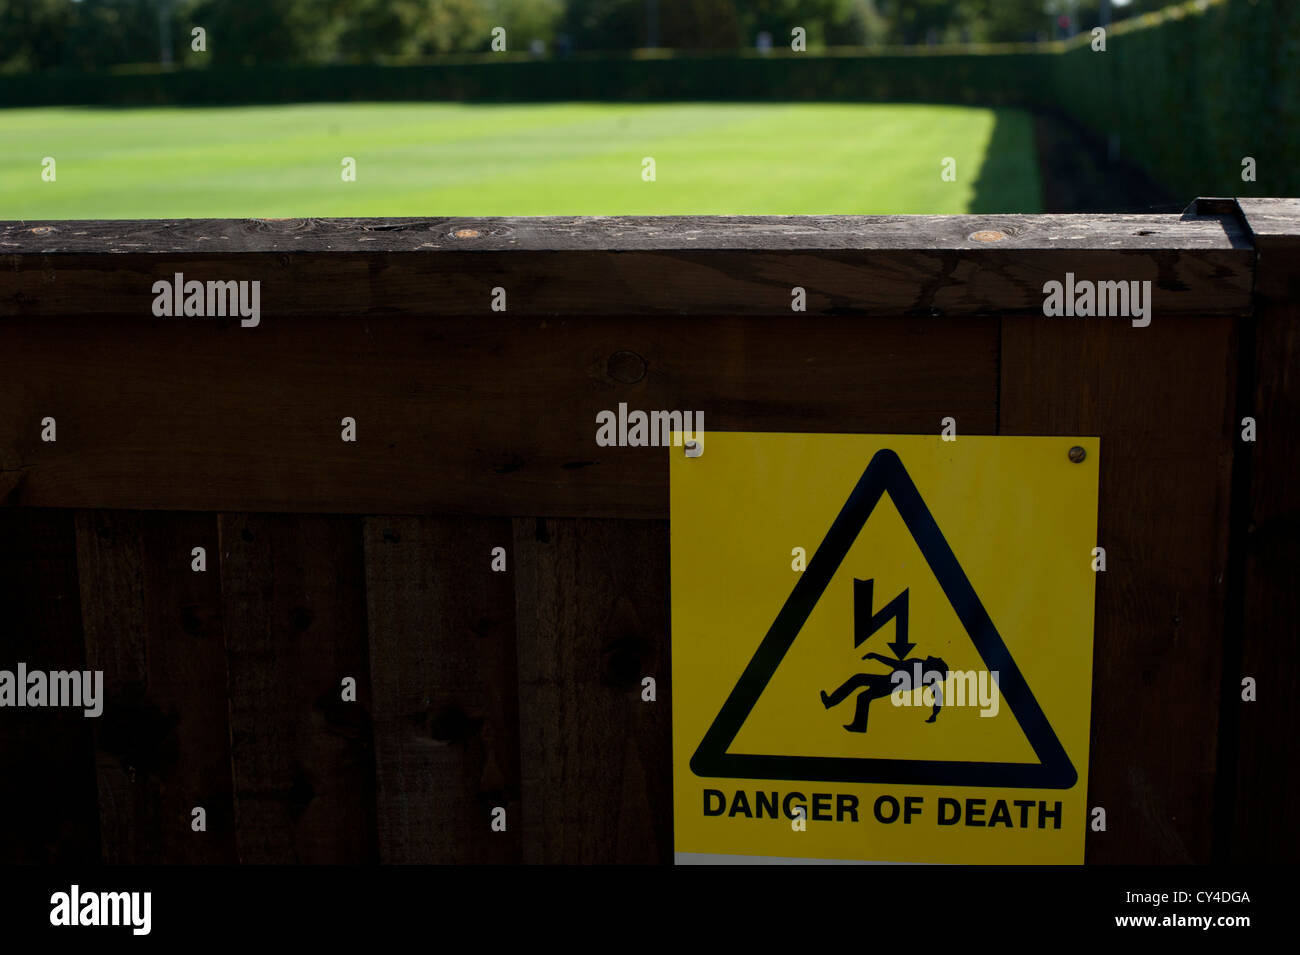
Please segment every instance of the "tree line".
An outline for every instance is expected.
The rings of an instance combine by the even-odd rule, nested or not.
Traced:
[[[650,47],[724,51],[755,47],[765,35],[773,46],[789,45],[792,29],[803,27],[809,47],[1041,41],[1088,30],[1104,19],[1114,20],[1163,6],[1166,0],[1132,0],[1120,8],[1115,0],[0,0],[0,72],[31,72],[60,69],[92,71],[125,64],[244,65],[306,63],[375,63],[491,50],[493,28],[505,28],[507,49],[542,56],[563,56],[582,51],[623,51]],[[203,51],[194,50],[193,28],[204,30]]]

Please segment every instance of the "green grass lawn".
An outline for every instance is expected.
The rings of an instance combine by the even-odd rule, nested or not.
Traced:
[[[1040,212],[1040,193],[1031,118],[1023,112],[951,106],[855,104],[585,104],[495,105],[367,103],[228,108],[95,109],[53,108],[0,110],[0,219],[627,214],[742,214]],[[956,159],[956,182],[941,181],[943,157]],[[343,157],[356,159],[356,182],[341,180]],[[42,181],[42,159],[56,159],[56,182]],[[642,181],[642,159],[656,160],[656,182]]]

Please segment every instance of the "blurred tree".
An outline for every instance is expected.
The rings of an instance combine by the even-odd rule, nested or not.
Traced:
[[[803,27],[807,32],[809,42],[820,42],[824,39],[826,23],[836,17],[846,15],[848,5],[837,0],[749,0],[743,4],[742,19],[745,31],[744,44],[752,46],[758,33],[765,32],[772,34],[774,42],[787,43],[793,27]]]
[[[158,61],[160,52],[160,22],[158,0],[81,0],[75,4],[64,39],[62,62],[66,68],[91,71],[120,63],[146,63]]]
[[[507,29],[510,48],[522,50],[534,41],[541,41],[549,51],[554,45],[557,29],[563,18],[565,10],[565,0],[486,0],[486,8],[493,26],[500,25]]]
[[[657,4],[660,8],[672,0],[567,0],[562,29],[576,50],[624,50],[645,47],[647,38],[648,4]]]
[[[733,50],[746,42],[742,33],[742,21],[733,0],[670,0],[659,5],[660,45],[672,49]]]
[[[1049,27],[1061,17],[1069,17],[1071,33],[1088,32],[1101,23],[1103,0],[1041,0]],[[1120,5],[1111,0],[1107,5],[1106,17],[1107,23],[1113,23],[1172,5],[1180,0],[1131,0]],[[1059,29],[1055,35],[1060,35]]]
[[[562,27],[577,48],[592,50],[632,49],[647,45],[651,16],[657,18],[659,46],[686,49],[731,49],[754,46],[759,32],[771,33],[774,45],[787,45],[794,27],[804,27],[810,43],[858,44],[879,39],[884,32],[880,14],[872,0],[568,0]],[[947,4],[955,0],[935,0]]]
[[[354,3],[332,0],[316,3],[304,0],[199,0],[184,9],[183,20],[206,30],[208,51],[205,55],[216,65],[243,65],[319,61],[330,58],[341,24],[337,15],[341,9],[355,7]]]
[[[804,27],[809,45],[924,44],[929,42],[1022,41],[1060,36],[1060,16],[1069,17],[1068,33],[1087,32],[1102,20],[1104,0],[0,0],[0,70],[15,72],[62,68],[96,70],[116,64],[159,62],[161,47],[160,24],[170,24],[169,37],[178,61],[241,65],[345,60],[371,62],[384,58],[488,50],[492,27],[505,26],[511,51],[525,51],[536,40],[550,50],[631,50],[654,42],[668,48],[721,50],[753,47],[760,33],[770,33],[774,47],[787,46],[793,27]],[[1134,0],[1120,7],[1110,0],[1109,23],[1163,7],[1170,0]],[[190,29],[202,25],[209,35],[206,54],[190,51]]]
[[[96,70],[115,63],[156,61],[159,53],[159,29],[158,0],[0,0],[0,70],[17,71],[53,69]]]
[[[980,12],[981,0],[880,0],[879,9],[888,24],[887,43],[915,45],[933,42],[959,42],[963,30],[971,31],[976,27]]]
[[[825,42],[831,46],[845,46],[873,45],[883,43],[889,28],[873,0],[845,0],[833,16],[827,20]]]
[[[335,18],[340,27],[337,48],[345,57],[368,62],[383,56],[427,55],[488,50],[490,43],[492,26],[501,25],[490,18],[484,4],[476,0],[331,0],[341,9]]]
[[[64,41],[71,22],[73,10],[68,0],[0,0],[0,70],[16,72],[34,71],[51,68],[60,65]]]
[[[975,0],[971,6],[971,29],[974,40],[981,42],[1033,42],[1051,35],[1052,16],[1045,7],[1050,0]]]

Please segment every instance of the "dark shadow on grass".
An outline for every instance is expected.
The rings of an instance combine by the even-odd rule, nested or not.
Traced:
[[[1026,109],[997,108],[992,111],[994,115],[994,128],[981,166],[977,174],[969,212],[979,214],[1030,214],[1044,211],[1039,176],[1033,117]]]
[[[1171,193],[1134,164],[1110,155],[1110,145],[1064,114],[1013,109],[995,109],[995,124],[984,162],[977,175],[970,211],[974,213],[1106,213],[1179,212],[1187,203],[1177,201]]]
[[[1034,130],[1045,213],[1177,213],[1186,206],[1186,199],[1180,201],[1165,187],[1136,165],[1111,152],[1111,145],[1063,113],[1046,110],[1033,115]]]

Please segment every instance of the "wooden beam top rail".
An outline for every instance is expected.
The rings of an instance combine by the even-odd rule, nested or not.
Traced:
[[[182,273],[188,281],[259,281],[262,313],[276,323],[301,318],[400,316],[490,317],[493,289],[505,289],[509,315],[527,317],[716,315],[790,317],[796,288],[805,290],[803,316],[938,316],[1042,314],[1045,283],[1071,275],[1085,280],[1151,281],[1156,315],[1246,315],[1250,309],[1252,238],[1235,206],[1211,203],[1179,215],[1050,215],[458,218],[0,222],[0,321],[15,316],[62,319],[79,315],[152,321],[153,283]]]
[[[0,222],[0,253],[21,255],[108,254],[184,254],[415,252],[434,251],[730,251],[943,250],[984,249],[1231,250],[1249,245],[1248,234],[1231,214],[1007,215],[889,215],[537,217],[427,218],[96,220]]]

